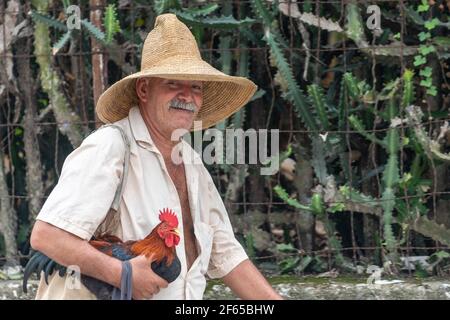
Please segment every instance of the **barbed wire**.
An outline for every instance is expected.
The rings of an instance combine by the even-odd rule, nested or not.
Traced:
[[[319,5],[334,4],[347,4],[351,3],[362,4],[367,4],[367,0],[324,0],[316,1],[314,0],[314,3],[318,3]],[[141,9],[149,9],[154,10],[156,6],[152,5],[134,4],[132,5],[128,6],[119,6],[118,9],[125,11],[135,11]],[[187,5],[189,8],[194,7],[200,7],[206,4],[222,4],[224,0],[208,0],[203,3],[192,1],[187,1]],[[295,3],[299,5],[307,4],[311,4],[311,0],[278,0],[278,3],[283,4],[293,4]],[[100,10],[105,9],[108,5],[89,5],[88,7],[82,6],[78,6],[81,8],[85,7],[84,11],[93,10]],[[370,3],[399,3],[399,0],[374,0]],[[252,0],[228,0],[233,3],[248,4],[254,3]],[[0,10],[0,13],[9,14],[16,14],[22,12],[19,10]],[[65,7],[62,5],[55,4],[51,7],[55,10],[65,10]]]
[[[276,130],[281,133],[302,133],[306,134],[313,133],[327,133],[346,134],[361,133],[357,130],[311,130],[307,129],[301,130],[289,130],[285,129],[269,128],[269,130]],[[83,125],[90,124],[101,125],[104,123],[100,121],[90,120],[82,121],[67,121],[59,122],[55,121],[39,122],[35,123],[36,126],[49,126],[73,124],[79,124]],[[450,121],[450,118],[442,118],[444,119],[428,120],[423,120],[422,125],[444,124],[445,122]],[[374,133],[378,132],[380,133],[389,131],[392,127],[385,127],[387,128],[371,129],[365,129],[362,131],[369,133]],[[24,127],[24,123],[0,123],[0,127]],[[413,124],[403,124],[402,128],[413,128],[417,126]],[[213,128],[214,130],[223,131],[233,128]]]

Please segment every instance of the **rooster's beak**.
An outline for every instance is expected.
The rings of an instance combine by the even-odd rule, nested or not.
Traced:
[[[174,228],[172,231],[173,233],[179,236],[180,236],[180,233],[178,228]]]

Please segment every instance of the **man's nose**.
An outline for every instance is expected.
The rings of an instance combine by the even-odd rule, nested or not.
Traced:
[[[179,98],[184,100],[184,102],[192,102],[193,100],[193,96],[191,86],[188,84],[183,84],[181,87],[181,91],[179,94]]]

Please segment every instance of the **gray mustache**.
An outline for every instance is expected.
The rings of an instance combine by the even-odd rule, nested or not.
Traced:
[[[187,110],[194,112],[197,108],[196,104],[191,102],[192,103],[184,103],[183,101],[176,99],[174,99],[170,101],[169,107],[172,107],[180,109]]]

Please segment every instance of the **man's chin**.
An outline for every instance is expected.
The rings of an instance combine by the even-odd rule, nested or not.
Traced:
[[[172,135],[174,138],[174,134],[178,132],[178,136],[183,136],[185,133],[190,132],[193,124],[193,121],[188,122],[186,121],[178,121],[180,122],[176,122],[172,123]]]

